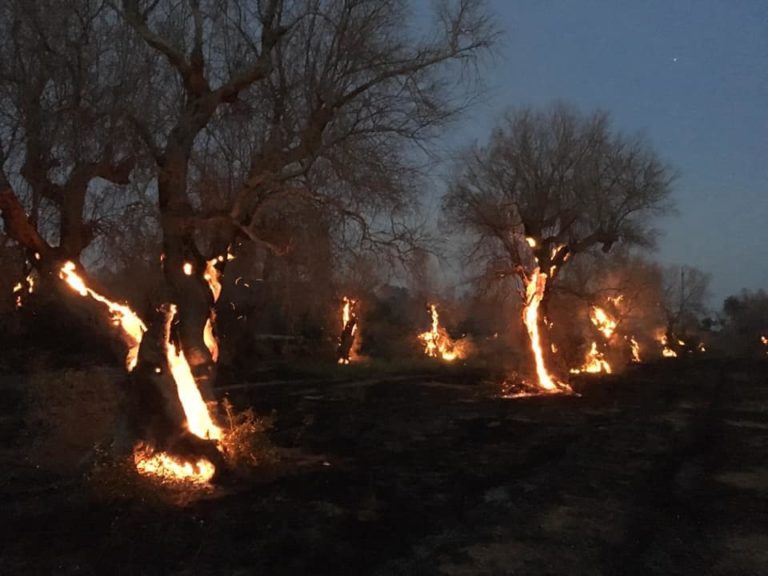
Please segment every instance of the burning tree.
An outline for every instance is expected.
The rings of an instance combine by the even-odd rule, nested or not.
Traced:
[[[20,164],[38,168],[20,171],[18,181],[0,171],[0,208],[7,234],[26,249],[30,263],[56,278],[66,270],[80,277],[85,295],[116,304],[96,291],[77,259],[84,242],[68,242],[64,222],[77,238],[90,238],[84,215],[95,178],[123,183],[136,176],[140,159],[148,158],[146,171],[154,181],[162,240],[162,266],[165,282],[163,313],[146,323],[132,375],[136,391],[159,390],[166,401],[155,407],[170,436],[185,437],[190,428],[190,412],[180,410],[181,395],[167,394],[169,371],[181,393],[180,378],[193,381],[203,403],[213,400],[216,349],[214,309],[231,246],[249,240],[279,255],[291,249],[291,240],[274,236],[274,221],[289,222],[297,207],[332,221],[332,234],[363,249],[386,244],[401,253],[412,248],[414,236],[403,220],[419,195],[419,150],[466,105],[466,84],[479,55],[492,44],[495,33],[478,0],[439,2],[425,34],[403,25],[412,19],[407,3],[309,0],[218,1],[190,0],[168,4],[150,0],[74,1],[70,20],[59,18],[60,2],[45,3],[46,8],[30,14],[30,42],[9,42],[20,53],[4,60],[3,88],[33,77],[37,96],[44,99],[103,80],[102,92],[75,93],[53,111],[75,111],[68,124],[76,138],[65,167],[56,174],[57,160],[51,156],[63,148],[51,136],[67,132],[47,115],[37,119],[46,131],[37,136],[34,125],[6,128],[3,153],[18,134],[33,140]],[[49,193],[51,199],[72,198],[72,205],[61,206],[61,234],[50,234],[37,216],[35,201]],[[60,30],[63,46],[88,47],[97,57],[87,61],[34,36],[41,29]],[[75,73],[59,90],[50,90],[49,75]],[[85,26],[95,26],[98,33],[75,35]],[[21,89],[16,104],[25,104],[30,97]],[[22,184],[33,188],[30,198],[19,191]],[[14,2],[21,14],[29,3]],[[198,461],[194,454],[184,454],[190,462]],[[44,68],[29,67],[30,58]],[[174,371],[176,361],[188,366]],[[216,442],[212,434],[200,439]],[[20,114],[25,122],[35,115]]]
[[[599,248],[607,253],[616,244],[648,246],[653,242],[648,220],[668,207],[670,177],[668,169],[642,139],[613,132],[606,113],[582,116],[561,104],[546,111],[520,110],[505,117],[486,146],[472,148],[460,161],[449,190],[444,198],[444,212],[451,223],[472,235],[471,259],[486,266],[487,271],[496,278],[515,276],[523,304],[523,319],[528,332],[535,361],[538,388],[552,392],[566,386],[555,378],[547,367],[544,324],[540,309],[544,310],[559,272],[569,260],[582,253]]]

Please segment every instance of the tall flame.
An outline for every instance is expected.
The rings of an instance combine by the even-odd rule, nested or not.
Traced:
[[[631,350],[632,358],[632,362],[637,363],[641,362],[640,352],[640,348],[639,344],[634,337],[631,337],[629,341],[630,341]]]
[[[444,328],[440,327],[439,322],[439,315],[435,304],[430,304],[429,309],[431,320],[431,329],[423,333],[419,334],[418,338],[424,343],[424,353],[428,356],[434,358],[440,358],[446,361],[450,362],[464,357],[466,353],[462,342],[452,340]]]
[[[172,304],[166,319],[165,335],[166,349],[166,358],[177,388],[178,395],[184,411],[189,431],[193,434],[203,439],[217,440],[221,438],[222,432],[220,428],[213,423],[211,416],[194,379],[191,369],[184,355],[170,340],[170,329],[177,310],[176,306]]]
[[[534,357],[539,387],[546,391],[555,391],[560,387],[567,387],[566,385],[555,380],[547,370],[541,345],[538,321],[538,311],[543,298],[547,280],[547,275],[542,273],[537,266],[531,275],[526,281],[525,287],[526,293],[526,303],[523,310],[523,320],[528,332]]]
[[[129,348],[126,358],[127,370],[132,371],[136,365],[140,343],[143,335],[147,329],[144,323],[133,310],[127,306],[116,303],[99,294],[87,286],[81,276],[77,275],[75,263],[68,261],[62,266],[59,275],[70,287],[82,296],[87,296],[107,306],[112,318],[113,323],[121,328]]]

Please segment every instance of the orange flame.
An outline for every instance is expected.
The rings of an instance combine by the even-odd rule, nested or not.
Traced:
[[[143,335],[147,329],[145,325],[135,312],[125,305],[118,304],[102,296],[87,286],[81,276],[77,275],[75,263],[68,261],[62,266],[59,275],[70,287],[82,296],[88,296],[97,301],[106,305],[111,315],[113,324],[121,328],[126,342],[129,348],[126,358],[127,370],[132,371],[136,365],[140,343]]]
[[[538,315],[539,307],[543,298],[547,280],[547,276],[537,267],[526,281],[526,303],[523,310],[523,318],[530,340],[535,362],[538,384],[542,390],[552,392],[560,388],[569,388],[564,384],[557,381],[551,376],[546,367],[542,350],[538,322]]]
[[[609,374],[612,372],[610,364],[605,359],[603,353],[598,350],[597,343],[593,341],[590,349],[586,356],[585,362],[583,367],[571,369],[570,372],[574,374],[583,373],[605,373]]]
[[[615,331],[618,323],[605,312],[605,310],[597,306],[592,306],[590,309],[590,319],[593,324],[603,335],[607,339],[611,338]]]
[[[34,291],[35,285],[35,279],[31,272],[26,278],[24,282],[19,282],[14,285],[12,292],[15,296],[15,306],[17,309],[23,307],[23,297],[24,287],[26,283],[26,292],[31,295]]]
[[[170,340],[170,327],[177,310],[176,306],[172,304],[166,320],[166,356],[170,370],[177,387],[177,392],[185,414],[189,431],[193,434],[203,439],[217,440],[221,438],[222,432],[220,428],[214,424],[210,414],[195,381],[189,365],[185,357]]]
[[[669,347],[667,336],[662,332],[658,333],[656,338],[658,342],[662,345],[662,356],[669,358],[677,357],[677,353],[673,349]]]
[[[166,319],[165,330],[166,359],[172,376],[175,382],[180,402],[185,415],[187,427],[191,433],[203,439],[218,440],[222,439],[222,430],[214,424],[212,418],[196,384],[189,365],[185,357],[170,340],[171,324],[176,313],[176,305],[171,305]],[[215,471],[215,466],[205,458],[199,459],[194,463],[184,461],[164,452],[156,452],[144,444],[138,444],[134,450],[134,462],[140,474],[153,475],[167,480],[186,481],[203,484],[209,481]],[[138,350],[142,337],[147,328],[141,319],[129,307],[112,302],[88,287],[82,277],[77,274],[75,264],[67,261],[60,271],[60,277],[74,290],[82,296],[87,296],[107,306],[114,323],[122,328],[125,338],[129,345],[126,364],[129,371],[133,370],[137,362]]]
[[[158,477],[164,480],[174,482],[190,482],[194,484],[207,484],[215,473],[215,466],[205,458],[198,459],[195,463],[183,461],[164,452],[156,452],[144,444],[138,444],[134,450],[134,462],[138,472],[144,475]]]
[[[456,341],[452,340],[444,328],[439,326],[439,315],[435,304],[430,304],[429,308],[431,319],[431,328],[429,331],[419,334],[418,338],[422,341],[425,347],[424,352],[427,356],[435,358],[440,358],[446,361],[451,362],[465,357],[466,351],[461,341]]]
[[[220,256],[207,261],[204,274],[204,278],[208,284],[212,295],[214,304],[217,302],[221,294],[222,286],[220,281],[221,273],[215,265],[216,263],[224,260],[224,256]],[[219,345],[214,333],[214,327],[216,319],[216,315],[215,310],[211,310],[210,316],[206,322],[204,329],[204,341],[212,356],[213,362],[217,362],[219,355]]]
[[[630,341],[631,350],[632,358],[632,362],[637,363],[641,362],[640,352],[640,348],[639,344],[634,337],[631,337],[629,341]]]

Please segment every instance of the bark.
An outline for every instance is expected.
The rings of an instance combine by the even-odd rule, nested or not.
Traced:
[[[205,258],[198,249],[195,241],[193,211],[187,195],[187,173],[194,139],[210,118],[216,108],[212,107],[207,110],[199,109],[196,115],[191,109],[186,116],[181,118],[170,136],[158,175],[158,186],[163,236],[164,272],[173,302],[178,306],[179,332],[182,347],[205,401],[214,400],[212,388],[215,377],[215,365],[204,340],[204,327],[210,316],[213,300],[209,287],[203,276],[205,268]],[[187,261],[193,265],[193,272],[190,276],[184,273],[184,265]]]

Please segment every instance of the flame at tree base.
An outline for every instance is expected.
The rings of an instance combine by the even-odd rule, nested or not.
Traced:
[[[189,483],[197,485],[207,485],[215,473],[215,466],[205,458],[200,458],[194,462],[184,461],[165,452],[156,452],[150,447],[140,442],[134,449],[133,456],[137,472],[142,475],[159,479],[166,482],[181,483]]]
[[[534,357],[539,392],[550,393],[571,392],[570,386],[555,379],[549,372],[546,366],[541,341],[539,326],[539,308],[544,296],[548,276],[537,267],[526,281],[525,287],[526,293],[526,303],[523,310],[523,319],[530,339],[531,347]]]
[[[188,431],[204,440],[217,441],[217,448],[222,452],[223,430],[215,424],[208,407],[203,399],[183,351],[177,348],[171,337],[171,326],[177,311],[176,305],[167,305],[164,329],[164,340],[166,367],[175,384],[178,398],[185,416],[185,426]],[[134,448],[133,458],[136,469],[141,475],[158,477],[161,481],[183,482],[199,485],[208,483],[214,476],[216,468],[207,458],[200,457],[192,462],[161,451],[157,451],[143,442],[138,442]],[[75,292],[102,304],[108,309],[113,323],[121,329],[121,334],[128,347],[126,358],[126,368],[133,373],[138,361],[139,347],[148,328],[134,311],[127,306],[111,301],[88,286],[83,277],[79,275],[74,262],[65,262],[59,272],[60,278]],[[220,292],[217,272],[210,260],[205,278],[208,282],[215,301]],[[213,315],[206,324],[205,339],[213,357],[217,356],[217,344],[213,331]],[[155,371],[162,373],[162,369],[158,366]]]

